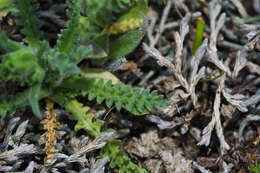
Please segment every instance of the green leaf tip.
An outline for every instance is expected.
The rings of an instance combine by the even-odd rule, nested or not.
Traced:
[[[80,23],[79,25],[80,17],[80,0],[73,0],[72,2],[68,1],[67,2],[69,9],[67,10],[67,14],[70,19],[68,23],[68,28],[65,29],[61,31],[61,35],[60,33],[59,36],[57,43],[57,47],[60,52],[67,53],[67,54],[74,49],[77,45],[79,41]]]
[[[196,55],[195,54],[197,50],[200,46],[202,43],[204,30],[205,24],[204,20],[200,17],[197,19],[197,23],[196,32],[195,39],[193,48],[192,55]]]

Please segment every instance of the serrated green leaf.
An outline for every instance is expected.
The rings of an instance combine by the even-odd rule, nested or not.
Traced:
[[[111,99],[106,99],[106,106],[110,108],[112,106],[113,102],[113,100]]]
[[[133,109],[133,103],[129,102],[128,102],[125,107],[130,113]]]
[[[89,107],[85,106],[84,106],[76,100],[75,99],[70,101],[65,105],[65,109],[70,112],[71,112],[71,117],[73,120],[77,120],[77,125],[76,123],[75,130],[85,129],[83,130],[85,130],[92,136],[96,138],[97,137],[101,134],[101,128],[104,122],[100,120],[94,121],[94,114],[92,113],[86,113],[89,111]]]
[[[150,93],[150,89],[146,89],[143,91],[143,95],[148,96]]]
[[[93,47],[91,45],[87,46],[83,46],[81,45],[77,47],[75,51],[76,52],[71,54],[70,52],[71,60],[71,61],[77,64],[81,62],[81,61],[89,56],[93,51]]]
[[[144,106],[142,104],[138,104],[137,107],[138,112],[143,112],[144,110]]]
[[[151,93],[152,96],[157,96],[158,95],[158,91],[157,90],[153,90]]]
[[[97,103],[100,104],[102,103],[105,98],[101,96],[97,96]]]
[[[42,34],[39,29],[40,25],[41,24],[37,23],[36,17],[35,12],[36,14],[36,5],[34,5],[32,4],[33,0],[18,0],[17,3],[18,8],[20,13],[22,17],[22,22],[24,26],[24,27],[21,32],[26,35],[25,39],[23,40],[31,46],[34,47],[39,47],[40,45],[40,39],[42,35]]]
[[[68,23],[68,28],[62,30],[57,41],[57,49],[61,52],[68,54],[71,51],[76,47],[79,40],[80,33],[80,26],[79,22],[80,18],[80,0],[75,0],[71,1],[67,1],[69,8],[67,12],[67,14],[70,18],[69,22]]]
[[[120,111],[122,107],[122,103],[118,101],[115,103],[115,104],[117,111]]]
[[[145,93],[140,93],[140,89],[133,88],[129,86],[122,83],[117,83],[111,86],[111,82],[106,82],[102,79],[97,81],[89,79],[86,79],[82,77],[75,77],[73,78],[64,80],[63,84],[60,86],[67,89],[71,89],[82,90],[82,94],[83,93],[89,94],[88,95],[89,100],[92,100],[95,96],[97,99],[97,103],[101,103],[105,100],[113,100],[118,111],[122,108],[121,107],[126,109],[130,112],[136,115],[144,115],[148,113],[155,105],[159,105],[160,107],[164,107],[166,102],[162,96],[154,95],[149,93],[149,90],[145,90]],[[108,90],[107,84],[110,86]],[[143,106],[137,106],[141,104]],[[153,93],[155,94],[155,90]]]
[[[88,96],[88,99],[91,101],[97,96],[93,93],[91,91]]]

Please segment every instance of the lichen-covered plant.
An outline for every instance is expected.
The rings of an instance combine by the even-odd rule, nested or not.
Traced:
[[[0,70],[0,82],[15,81],[25,88],[22,92],[15,93],[14,95],[6,95],[0,99],[0,115],[4,116],[8,113],[13,113],[18,109],[22,109],[29,105],[36,116],[41,119],[42,115],[40,110],[39,101],[46,98],[58,104],[72,114],[71,118],[78,121],[75,130],[84,129],[93,137],[96,138],[102,133],[100,129],[104,122],[100,120],[94,121],[94,115],[88,112],[89,108],[85,107],[75,99],[76,96],[86,96],[90,101],[95,98],[100,105],[103,101],[110,108],[113,104],[119,112],[122,107],[135,115],[142,115],[147,114],[153,107],[158,108],[168,105],[167,101],[155,91],[143,90],[139,88],[133,88],[118,81],[112,83],[113,77],[110,79],[101,79],[104,77],[97,73],[94,78],[87,75],[90,69],[83,69],[79,67],[79,63],[89,59],[94,60],[98,59],[104,61],[110,58],[116,58],[131,52],[138,44],[142,37],[142,31],[137,28],[142,24],[143,16],[147,11],[147,5],[145,0],[115,0],[111,1],[97,0],[80,0],[66,1],[68,5],[68,9],[67,14],[69,18],[67,28],[62,30],[58,37],[57,44],[52,48],[47,41],[42,38],[42,34],[39,29],[41,25],[35,22],[37,17],[36,12],[38,4],[32,0],[20,0],[11,5],[15,5],[21,18],[19,23],[23,23],[23,28],[22,32],[25,36],[23,43],[10,40],[4,32],[0,32],[0,47],[6,51],[1,57]],[[120,143],[116,142],[112,142],[105,147],[101,155],[108,155],[110,159],[112,168],[118,165],[120,172],[146,172],[132,163],[123,153],[118,147]],[[110,152],[112,147],[117,148],[118,152]],[[88,44],[79,44],[86,41]],[[85,6],[85,10],[80,8]]]

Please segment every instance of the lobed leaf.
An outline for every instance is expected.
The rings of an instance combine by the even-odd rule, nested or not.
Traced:
[[[79,26],[80,14],[80,0],[74,0],[72,2],[68,1],[67,1],[69,8],[67,12],[67,14],[70,19],[68,23],[68,28],[61,31],[61,34],[59,34],[59,37],[57,41],[57,49],[61,52],[67,54],[74,49],[76,45],[77,46],[79,40],[80,24]]]
[[[77,131],[81,129],[82,129],[86,130],[89,134],[95,138],[101,135],[101,128],[104,122],[100,120],[93,122],[95,115],[92,113],[86,113],[89,111],[89,107],[85,106],[84,106],[76,100],[74,99],[75,100],[70,100],[67,104],[66,102],[65,109],[70,112],[71,112],[71,119],[76,120],[77,120],[77,125],[76,123],[75,130]]]
[[[117,83],[113,86],[111,80],[104,82],[104,79],[97,80],[93,79],[88,79],[81,77],[75,77],[67,79],[61,84],[60,89],[67,89],[77,91],[79,95],[88,95],[88,100],[92,100],[97,97],[97,101],[100,105],[104,100],[110,100],[105,102],[109,108],[112,101],[119,112],[121,108],[124,108],[130,112],[136,115],[143,115],[148,113],[153,107],[159,108],[167,106],[169,103],[165,100],[164,100],[162,95],[155,95],[155,92],[151,93],[148,89],[142,92],[140,88],[132,88],[131,86],[125,85],[122,83]]]
[[[40,26],[38,22],[37,24],[35,12],[37,8],[37,6],[36,5],[32,5],[33,0],[18,0],[17,3],[18,8],[20,13],[22,17],[22,19],[20,22],[20,24],[24,25],[24,29],[22,31],[25,35],[26,36],[25,41],[27,43],[31,46],[35,47],[39,47],[40,43],[40,39],[42,35],[42,34],[39,30],[39,28]]]

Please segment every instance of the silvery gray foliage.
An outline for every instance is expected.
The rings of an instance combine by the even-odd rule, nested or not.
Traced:
[[[204,40],[202,44],[193,58],[192,56],[192,63],[190,76],[189,81],[187,80],[186,79],[182,73],[182,69],[181,69],[183,61],[182,55],[183,53],[183,47],[185,36],[188,34],[189,30],[189,24],[188,24],[191,18],[191,14],[187,13],[180,23],[180,28],[179,32],[174,32],[174,36],[176,43],[176,53],[172,62],[168,59],[161,55],[161,53],[156,49],[144,43],[143,44],[143,48],[147,54],[151,56],[157,60],[157,62],[160,66],[164,66],[171,70],[179,83],[185,90],[186,91],[181,91],[177,92],[170,98],[171,104],[170,106],[164,109],[164,113],[167,113],[171,117],[173,113],[176,108],[176,106],[179,101],[180,100],[176,98],[181,98],[181,100],[186,99],[187,99],[190,95],[193,101],[193,104],[196,108],[197,101],[197,97],[195,93],[195,89],[197,84],[201,78],[205,77],[205,67],[201,67],[199,70],[199,64],[203,57],[207,49],[208,41],[209,40],[205,39]]]
[[[15,117],[17,118],[12,118],[9,122],[7,127],[6,134],[4,140],[4,141],[1,145],[1,151],[6,151],[8,147],[10,144],[11,142],[12,144],[12,137],[11,139],[12,133],[15,127],[20,119],[19,117]]]
[[[259,121],[260,121],[260,115],[248,114],[250,115],[246,115],[248,116],[244,118],[240,125],[238,135],[239,141],[240,141],[242,142],[244,138],[243,134],[246,127],[250,122]]]
[[[200,173],[213,173],[211,171],[203,167],[196,162],[194,160],[193,163],[194,167],[198,169],[200,171],[202,172]]]
[[[105,165],[108,163],[109,159],[108,157],[104,157],[104,158],[97,160],[93,166],[90,171],[90,173],[104,173],[105,169]]]
[[[209,145],[212,131],[215,127],[221,146],[221,153],[225,153],[230,148],[224,138],[222,125],[220,117],[221,101],[221,95],[232,105],[242,112],[247,112],[249,104],[257,104],[260,100],[260,95],[256,93],[256,94],[250,97],[248,95],[236,94],[231,94],[231,90],[226,87],[225,84],[226,77],[232,77],[232,79],[236,79],[238,77],[239,73],[244,67],[248,67],[252,71],[260,75],[260,66],[251,62],[246,59],[247,53],[245,49],[238,51],[235,66],[232,72],[229,67],[230,60],[226,58],[225,62],[219,58],[217,47],[217,40],[220,31],[224,26],[226,18],[226,13],[221,13],[221,4],[216,0],[212,0],[209,4],[210,30],[210,36],[209,41],[205,39],[195,55],[191,60],[191,72],[188,81],[182,73],[183,50],[183,45],[185,37],[189,31],[189,25],[188,25],[191,15],[188,11],[180,23],[180,28],[179,32],[175,32],[174,36],[176,44],[175,56],[173,62],[161,55],[161,53],[151,45],[149,46],[143,43],[143,48],[147,54],[155,58],[160,66],[164,66],[171,70],[179,83],[185,90],[177,88],[172,92],[172,96],[168,99],[171,101],[171,105],[164,109],[163,113],[168,115],[173,116],[178,107],[178,103],[183,100],[185,100],[189,97],[191,97],[194,106],[197,107],[197,97],[195,90],[197,84],[201,78],[205,77],[206,66],[199,69],[200,63],[205,55],[206,53],[207,60],[212,63],[221,70],[225,72],[225,74],[221,79],[218,85],[215,98],[213,110],[212,119],[208,125],[203,130],[199,145]],[[165,122],[157,117],[151,116],[148,120],[156,123],[159,128],[166,128],[170,127],[170,122]],[[232,1],[238,9],[239,8],[241,14],[243,13],[236,0]]]

